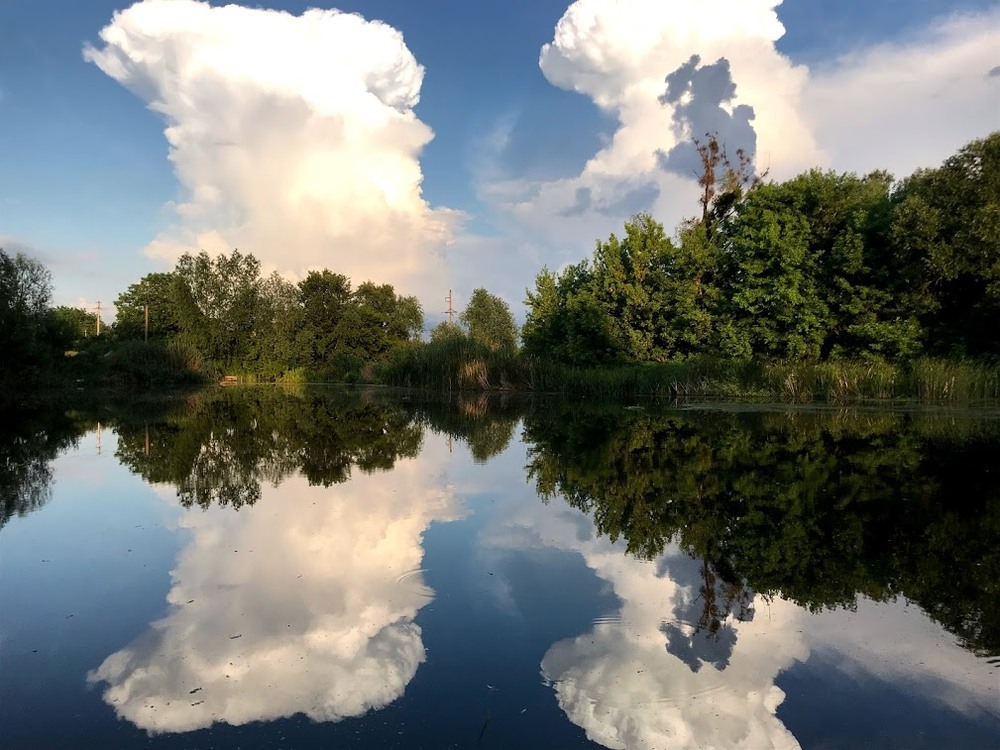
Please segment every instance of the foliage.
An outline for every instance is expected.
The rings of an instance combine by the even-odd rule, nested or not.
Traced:
[[[970,143],[936,169],[920,170],[897,184],[883,171],[861,176],[812,170],[786,181],[765,183],[746,154],[737,151],[735,163],[714,136],[695,144],[701,161],[699,216],[681,224],[672,238],[650,214],[638,214],[625,223],[623,234],[598,241],[591,256],[556,273],[543,268],[527,293],[521,351],[517,349],[517,327],[506,302],[480,287],[460,319],[465,331],[442,323],[422,344],[423,312],[417,299],[367,280],[355,288],[349,278],[330,270],[313,271],[296,285],[276,274],[262,279],[258,260],[248,253],[182,255],[173,271],[146,275],[119,295],[113,337],[90,336],[86,310],[51,307],[50,272],[35,259],[0,251],[0,383],[7,385],[83,380],[145,387],[187,378],[195,366],[199,378],[233,375],[244,381],[371,381],[380,375],[389,382],[452,390],[548,390],[581,395],[708,395],[839,400],[904,396],[943,400],[996,398],[1000,331],[995,324],[1000,307],[1000,131]],[[148,304],[150,349],[132,346],[145,339]]]
[[[673,243],[653,217],[641,213],[625,224],[625,237],[598,241],[594,256],[555,274],[544,268],[526,298],[528,311],[522,339],[527,353],[572,365],[662,361],[700,355],[716,355],[732,359],[908,361],[926,352],[940,356],[995,356],[1000,354],[1000,335],[993,324],[1000,307],[1000,132],[968,145],[939,169],[919,171],[896,187],[888,174],[876,171],[863,177],[812,170],[782,183],[763,183],[744,154],[734,166],[714,138],[697,145],[703,166],[700,218],[682,224]]]
[[[19,252],[12,256],[0,248],[0,348],[4,352],[0,369],[0,382],[8,384],[27,381],[50,367],[53,357],[53,348],[48,335],[48,309],[52,294],[51,275],[47,268],[37,260]]]
[[[185,254],[179,259],[175,269],[177,310],[181,341],[199,352],[207,359],[217,362],[227,369],[250,360],[253,347],[253,341],[260,333],[257,329],[257,317],[259,297],[260,263],[251,255],[244,255],[235,250],[229,255],[222,254],[213,258],[203,251],[196,256]]]
[[[148,274],[121,293],[115,301],[116,317],[113,329],[117,338],[138,340],[146,338],[146,312],[148,304],[148,335],[151,340],[163,340],[179,333],[180,327],[179,295],[177,285],[178,277],[172,272],[158,272]]]
[[[434,344],[439,344],[448,341],[461,341],[467,338],[465,331],[458,325],[446,321],[442,321],[430,331],[430,342]]]
[[[624,540],[630,553],[653,559],[672,541],[710,565],[729,584],[787,597],[809,608],[853,606],[859,594],[881,601],[902,594],[917,603],[977,653],[999,653],[1000,558],[995,541],[1000,533],[1000,482],[988,468],[1000,436],[994,423],[940,423],[898,413],[671,412],[660,415],[643,411],[559,409],[531,413],[525,421],[525,440],[531,444],[528,470],[543,498],[560,497],[593,517],[599,533]]]
[[[919,311],[928,330],[927,344],[931,353],[942,356],[995,355],[1000,351],[1000,332],[995,324],[1000,308],[1000,131],[970,143],[936,169],[920,170],[905,180],[894,193],[891,232],[894,252],[908,260],[915,270],[910,273],[923,295]]]
[[[68,350],[81,348],[88,338],[97,335],[95,315],[81,308],[60,306],[48,311],[47,334],[54,349]]]
[[[468,305],[459,317],[460,321],[465,327],[471,339],[493,350],[502,349],[512,350],[516,348],[518,331],[517,326],[506,302],[482,288],[478,288],[473,291]]]
[[[203,367],[199,356],[196,351],[176,341],[166,342],[156,341],[148,343],[135,341],[129,341],[121,344],[108,354],[107,377],[113,384],[132,389],[146,389],[158,386],[173,386],[204,382]]]

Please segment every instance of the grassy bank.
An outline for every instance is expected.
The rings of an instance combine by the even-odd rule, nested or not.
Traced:
[[[921,359],[903,363],[882,363],[843,361],[814,363],[721,360],[707,357],[659,364],[638,364],[589,368],[563,366],[508,351],[488,351],[467,341],[453,341],[438,345],[426,345],[399,352],[378,374],[389,385],[450,393],[468,391],[502,391],[550,393],[579,398],[630,398],[643,397],[748,400],[768,400],[796,403],[821,402],[836,403],[904,399],[945,403],[983,403],[1000,401],[1000,367],[976,362]]]

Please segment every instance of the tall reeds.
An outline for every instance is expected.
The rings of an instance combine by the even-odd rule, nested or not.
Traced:
[[[492,351],[466,339],[456,338],[401,350],[379,372],[380,379],[389,385],[447,392],[478,391],[517,391],[560,394],[572,397],[626,399],[640,397],[680,399],[712,399],[844,404],[865,401],[908,400],[938,403],[1000,403],[1000,368],[985,363],[924,359],[901,363],[853,361],[806,362],[771,362],[698,357],[673,362],[584,367],[565,366],[509,350]]]

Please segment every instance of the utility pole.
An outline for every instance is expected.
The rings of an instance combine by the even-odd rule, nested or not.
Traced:
[[[445,311],[448,315],[448,321],[450,326],[453,322],[453,316],[452,291],[453,290],[449,289],[449,293],[446,300],[449,306],[447,311]]]
[[[144,317],[145,321],[144,336],[144,341],[148,343],[149,314],[149,306],[148,302],[144,304]]]
[[[97,300],[96,325],[96,331],[97,335],[100,335],[101,329],[101,319],[100,315],[101,311],[101,302]]]

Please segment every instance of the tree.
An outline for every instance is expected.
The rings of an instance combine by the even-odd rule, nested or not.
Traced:
[[[829,320],[829,310],[819,293],[817,260],[810,248],[810,227],[807,219],[789,203],[779,187],[767,184],[754,191],[726,227],[721,267],[723,308],[719,323],[720,349],[728,356],[742,358],[754,355],[772,358],[817,359],[820,355]]]
[[[430,342],[436,344],[457,341],[466,341],[466,335],[464,331],[460,326],[446,321],[442,321],[430,331]]]
[[[0,380],[23,380],[51,363],[51,348],[46,338],[47,311],[51,298],[51,275],[48,269],[37,260],[19,252],[12,256],[0,248],[0,350],[4,351],[0,367]]]
[[[349,329],[355,352],[366,361],[381,361],[395,348],[406,343],[418,340],[424,325],[422,308],[415,297],[398,295],[390,284],[377,285],[372,282],[363,282],[353,296],[353,314]]]
[[[302,308],[301,327],[297,334],[297,348],[303,361],[315,367],[328,368],[332,362],[348,348],[350,309],[353,305],[351,283],[346,276],[323,270],[322,272],[312,271],[298,285]]]
[[[131,285],[116,298],[115,305],[117,313],[113,329],[116,337],[131,339],[144,339],[146,334],[146,305],[148,305],[148,332],[150,340],[165,340],[175,336],[180,332],[178,281],[177,276],[172,272],[155,272],[146,275],[138,282]]]
[[[184,342],[190,344],[204,356],[222,366],[240,366],[246,363],[253,347],[252,339],[258,334],[256,318],[260,292],[259,261],[252,255],[244,255],[235,250],[230,255],[222,254],[212,259],[204,250],[196,256],[185,254],[179,260],[174,272],[177,286],[177,311],[179,325]]]
[[[84,309],[65,306],[60,306],[47,312],[47,331],[46,335],[54,349],[63,351],[71,349],[79,348],[85,339],[96,333],[95,315]]]
[[[995,324],[1000,310],[1000,131],[970,143],[936,169],[919,170],[904,181],[893,194],[892,253],[908,261],[914,296],[920,304],[916,309],[928,329],[927,346],[932,353],[940,355],[995,355],[1000,352],[1000,331]]]
[[[589,263],[585,260],[569,267],[556,277],[546,268],[536,277],[536,292],[527,291],[528,314],[522,335],[525,353],[573,365],[592,365],[616,361],[620,356],[620,345],[610,316],[594,292],[594,275]]]
[[[551,357],[564,340],[562,307],[563,301],[559,287],[558,277],[545,266],[535,278],[535,291],[527,289],[525,303],[527,310],[526,320],[522,330],[522,339],[524,351],[530,355]]]
[[[302,328],[303,311],[299,287],[275,272],[261,282],[257,314],[258,334],[254,339],[254,356],[261,374],[277,376],[289,369],[306,364],[298,346],[297,335]]]
[[[471,339],[493,350],[503,349],[513,351],[517,345],[516,341],[518,332],[517,326],[506,302],[483,288],[478,288],[473,291],[467,306],[458,319],[466,328]]]
[[[698,180],[701,191],[699,200],[702,210],[700,222],[708,240],[712,239],[717,228],[721,226],[744,197],[763,182],[767,175],[767,171],[758,176],[752,160],[742,148],[736,151],[737,160],[735,164],[730,160],[724,144],[719,143],[717,133],[707,133],[705,142],[695,139],[694,143],[702,165],[702,171]],[[690,226],[697,222],[688,222]]]

